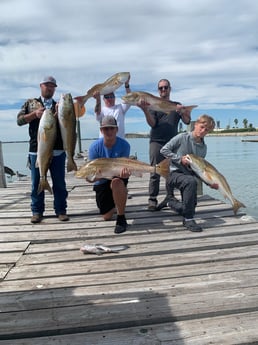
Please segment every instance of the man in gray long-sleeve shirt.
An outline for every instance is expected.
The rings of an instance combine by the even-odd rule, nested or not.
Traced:
[[[201,115],[195,122],[194,130],[191,133],[187,132],[178,134],[162,147],[160,151],[163,156],[171,158],[171,171],[166,184],[172,189],[176,188],[180,190],[182,200],[180,201],[173,197],[168,201],[168,206],[184,217],[183,224],[188,230],[195,232],[199,232],[203,229],[194,221],[195,210],[197,203],[197,179],[193,172],[188,167],[189,163],[186,154],[194,154],[204,158],[207,152],[207,147],[204,141],[204,136],[214,129],[215,125],[215,122],[213,118],[207,115]],[[217,189],[218,185],[212,185],[211,188]]]

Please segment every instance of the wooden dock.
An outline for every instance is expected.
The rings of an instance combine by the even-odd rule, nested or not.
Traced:
[[[54,216],[52,208],[52,197],[47,191],[45,217],[42,223],[34,225],[30,223],[30,179],[9,183],[7,187],[0,190],[0,344],[21,345],[163,345],[258,344],[258,222],[242,213],[235,217],[230,205],[206,196],[199,197],[196,218],[203,224],[203,233],[191,233],[183,228],[181,217],[167,209],[157,212],[147,212],[148,174],[143,178],[131,178],[129,184],[129,192],[132,197],[127,204],[127,218],[131,225],[127,232],[119,235],[114,234],[114,221],[103,222],[96,208],[92,185],[69,174],[67,178],[69,222],[61,222]],[[107,245],[129,245],[128,249],[118,253],[98,255],[91,254],[85,255],[78,249],[86,243],[101,243]],[[164,183],[162,183],[161,201],[164,194]]]

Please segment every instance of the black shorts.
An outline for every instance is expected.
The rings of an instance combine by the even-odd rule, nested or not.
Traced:
[[[100,211],[100,214],[105,214],[111,210],[115,207],[115,204],[113,198],[112,190],[110,186],[111,182],[111,180],[99,185],[94,185],[93,189],[96,193],[96,204]],[[124,183],[126,187],[128,183],[128,179],[120,179],[124,181]]]

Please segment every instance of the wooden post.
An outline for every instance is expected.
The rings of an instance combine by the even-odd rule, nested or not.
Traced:
[[[79,117],[83,116],[84,112],[85,114],[86,108],[84,106],[80,106],[76,99],[75,101],[74,99],[74,107],[76,118],[77,137],[78,143],[78,153],[80,153],[82,152],[81,141],[81,135],[80,124]]]
[[[4,166],[2,150],[2,143],[0,140],[0,188],[5,188],[7,187],[6,182],[5,174],[4,170]]]

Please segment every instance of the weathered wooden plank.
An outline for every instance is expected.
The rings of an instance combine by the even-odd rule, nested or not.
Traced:
[[[182,321],[152,325],[139,325],[138,327],[124,328],[116,330],[107,330],[100,332],[91,332],[72,334],[67,334],[55,336],[49,336],[37,338],[15,339],[5,341],[4,345],[58,345],[56,344],[69,345],[73,344],[80,345],[150,345],[177,345],[181,344],[188,345],[205,345],[209,344],[213,345],[254,344],[258,339],[258,328],[256,327],[258,315],[257,311],[252,313],[244,313],[233,316],[221,316],[212,318],[203,318],[199,320]]]
[[[126,233],[119,236],[113,234],[114,222],[103,222],[96,208],[93,187],[69,174],[67,182],[69,192],[68,203],[68,212],[71,216],[71,222],[60,223],[54,215],[52,208],[53,196],[46,193],[46,217],[42,223],[37,225],[30,224],[30,181],[14,182],[10,188],[0,192],[0,248],[5,250],[0,256],[7,255],[7,261],[13,253],[23,254],[14,265],[3,265],[0,300],[1,310],[0,319],[0,339],[7,344],[39,344],[43,341],[50,344],[100,344],[168,345],[175,344],[227,344],[257,341],[256,325],[258,305],[258,262],[257,221],[246,216],[244,212],[234,217],[231,206],[206,196],[199,198],[196,216],[205,229],[201,234],[194,234],[182,228],[182,218],[167,209],[152,213],[146,211],[148,195],[148,179],[134,179],[129,182],[129,192],[132,197],[128,202],[126,213],[131,227]],[[118,254],[98,256],[81,254],[78,248],[86,242],[110,244],[129,244],[129,249]],[[162,178],[160,201],[164,196],[164,182]],[[27,249],[22,247],[24,242],[29,243]]]
[[[13,264],[0,264],[0,281],[5,277],[8,272],[13,266]],[[0,286],[0,290],[1,292],[1,288]]]
[[[178,295],[199,293],[200,294],[214,291],[235,290],[243,290],[249,287],[254,287],[254,290],[258,285],[258,271],[257,266],[258,260],[253,260],[248,269],[245,269],[248,259],[240,261],[238,268],[236,263],[228,262],[225,268],[222,262],[218,265],[213,264],[201,265],[189,265],[186,267],[171,267],[169,271],[167,267],[157,267],[154,269],[149,268],[138,270],[128,269],[123,271],[115,272],[93,272],[82,269],[81,273],[63,272],[61,279],[67,277],[70,282],[69,287],[61,289],[62,284],[60,281],[58,289],[47,288],[47,282],[56,279],[56,273],[46,276],[39,270],[34,271],[37,277],[39,284],[34,286],[30,291],[2,292],[0,296],[1,311],[3,312],[27,309],[39,309],[44,308],[46,304],[56,307],[63,305],[70,306],[74,303],[72,296],[76,296],[77,304],[84,304],[86,300],[94,296],[94,304],[99,304],[114,298],[109,293],[119,291],[124,293],[128,292],[137,294],[139,291],[148,293],[150,290],[154,293],[164,293],[169,290],[166,294]],[[35,280],[35,276],[28,277],[24,276],[25,280],[31,279]],[[119,294],[114,299],[120,300]],[[17,280],[15,283],[20,284]],[[78,286],[75,285],[79,282]]]
[[[75,344],[80,345],[130,345],[134,344],[143,345],[168,345],[177,344],[194,345],[221,344],[225,345],[254,343],[258,339],[256,323],[257,313],[239,314],[234,317],[229,317],[225,316],[212,319],[212,325],[210,319],[205,319],[190,321],[175,322],[149,326],[149,325],[136,327],[127,329],[127,328],[116,330],[108,330],[101,332],[83,333],[62,335],[58,336],[28,339],[13,339],[3,343],[7,345],[30,345],[34,344],[41,345],[45,344],[54,345],[60,344],[65,345]]]
[[[26,242],[18,242],[6,243],[0,242],[0,264],[13,264],[17,262],[21,257],[27,248],[30,242],[28,241],[24,241]],[[0,273],[1,276],[3,274],[1,273]]]
[[[6,228],[0,226],[0,241],[7,242],[12,241],[15,234],[15,241],[25,241],[29,239],[32,241],[47,241],[50,239],[62,240],[68,238],[71,240],[77,238],[89,238],[94,237],[103,238],[108,237],[113,235],[115,221],[103,222],[99,216],[95,217],[82,215],[82,216],[71,217],[71,221],[64,224],[60,222],[55,218],[47,218],[40,224],[32,225],[30,224],[16,225],[11,226],[10,231],[6,231]],[[151,233],[156,232],[161,233],[173,231],[173,232],[181,232],[190,236],[194,235],[183,227],[181,217],[170,215],[169,217],[161,219],[152,219],[149,217],[145,222],[143,217],[138,219],[128,217],[128,223],[132,225],[125,234],[118,237],[136,236],[144,232]],[[216,217],[199,220],[203,224],[204,230],[202,234],[194,234],[195,237],[204,236],[210,232],[215,233],[214,229],[221,234],[233,231],[235,226],[236,232],[244,231],[246,227],[250,229],[248,223],[241,220],[229,217],[219,218]],[[252,230],[256,229],[256,223],[252,223]]]
[[[23,252],[28,246],[30,242],[28,241],[24,241],[26,242],[0,242],[0,253],[9,252],[14,252],[21,251]]]
[[[114,289],[113,293],[114,299],[110,299],[109,295],[102,303],[96,303],[95,295],[90,296],[83,304],[76,302],[76,296],[71,296],[74,302],[72,306],[66,307],[60,306],[56,308],[46,304],[43,309],[29,310],[23,310],[16,312],[0,314],[0,321],[3,330],[2,337],[6,334],[22,335],[31,334],[34,336],[53,334],[58,334],[65,329],[71,332],[86,331],[121,328],[129,326],[134,327],[140,324],[144,325],[178,321],[183,320],[189,320],[248,312],[258,312],[258,296],[252,288],[237,289],[185,294],[174,294],[173,290],[150,291],[146,292],[140,291],[129,292],[131,291],[118,292]],[[115,300],[118,296],[119,300]]]
[[[239,274],[243,274],[244,270],[243,265],[241,271],[239,268],[241,258],[249,260],[250,264],[249,268],[252,272],[252,261],[254,266],[258,264],[257,253],[257,246],[249,249],[247,254],[246,248],[242,248],[242,253],[239,254],[239,250],[233,248],[225,250],[203,252],[204,256],[199,254],[186,253],[159,255],[144,256],[140,257],[128,256],[116,256],[112,255],[105,259],[97,259],[91,258],[83,260],[78,258],[73,260],[62,260],[52,264],[48,262],[46,254],[45,261],[38,265],[34,260],[30,260],[33,265],[14,267],[2,284],[2,291],[18,290],[38,289],[38,287],[47,288],[78,286],[87,284],[95,287],[100,280],[101,288],[105,284],[115,284],[125,281],[134,283],[139,273],[142,278],[140,281],[141,286],[148,282],[152,285],[156,285],[153,280],[156,280],[158,285],[160,279],[164,279],[169,283],[169,277],[173,278],[183,276],[180,272],[184,270],[194,279],[193,275],[198,275],[198,269],[204,274],[212,274],[217,271],[213,268],[217,263],[222,272],[229,272],[233,270]],[[203,272],[197,265],[197,268],[191,265],[206,264],[206,268]],[[224,261],[225,268],[219,266]],[[113,267],[119,267],[118,273]]]
[[[149,256],[157,256],[170,255],[175,257],[180,261],[180,256],[188,258],[190,254],[192,258],[201,256],[200,260],[202,261],[206,258],[213,260],[219,259],[219,255],[233,255],[238,251],[239,257],[244,256],[248,256],[256,250],[258,246],[257,234],[255,233],[248,236],[242,235],[234,237],[230,236],[206,238],[205,237],[193,238],[177,238],[170,234],[165,238],[164,234],[161,234],[158,239],[150,235],[149,238],[145,238],[135,242],[123,239],[111,239],[103,244],[108,245],[124,244],[130,247],[118,254],[106,254],[99,258],[103,263],[106,260],[120,258],[130,259],[130,263],[141,258]],[[48,258],[47,263],[52,263],[82,261],[95,261],[99,259],[95,256],[89,255],[83,255],[78,251],[85,241],[70,241],[72,242],[36,244],[29,247],[20,264],[25,265],[32,261],[34,265],[45,264],[46,254]],[[87,242],[92,244],[92,241]]]

